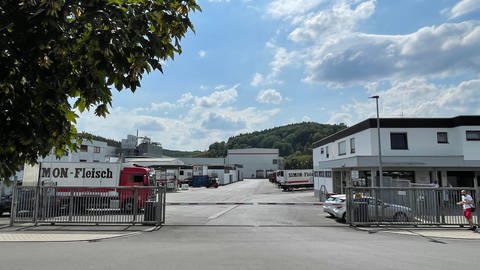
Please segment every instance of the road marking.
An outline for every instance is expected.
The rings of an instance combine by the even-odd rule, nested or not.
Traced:
[[[252,205],[255,203],[249,202],[167,202],[166,205]]]
[[[210,219],[215,219],[225,214],[230,211],[239,206],[240,205],[234,205],[216,214],[209,217],[207,218]]]
[[[313,205],[323,205],[323,203],[321,202],[167,202],[166,204],[167,206],[196,205],[238,205],[236,206],[243,205],[304,205],[308,206]]]

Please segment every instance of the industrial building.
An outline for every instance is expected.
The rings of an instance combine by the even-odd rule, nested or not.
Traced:
[[[477,187],[480,173],[480,116],[459,116],[451,118],[381,118],[379,130],[377,128],[377,122],[375,118],[370,118],[316,142],[313,145],[313,155],[315,194],[319,193],[322,186],[326,187],[328,192],[343,193],[345,185],[372,186],[427,185],[444,187],[453,186]],[[383,171],[383,183],[379,181],[379,163],[378,130],[380,132],[381,164]]]

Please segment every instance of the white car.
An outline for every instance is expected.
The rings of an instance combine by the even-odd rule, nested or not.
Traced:
[[[353,204],[355,208],[353,213],[355,221],[368,221],[375,220],[384,221],[403,222],[407,222],[413,220],[413,217],[411,208],[401,205],[383,202],[381,200],[370,197],[364,197],[362,198],[354,199]]]
[[[338,219],[345,220],[346,204],[346,196],[345,194],[341,194],[339,195],[333,195],[330,197],[324,202],[323,207],[324,212],[328,213],[329,215]]]

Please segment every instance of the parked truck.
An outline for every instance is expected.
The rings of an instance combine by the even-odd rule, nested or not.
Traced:
[[[125,211],[132,211],[135,206],[140,210],[143,206],[145,201],[149,199],[151,190],[144,188],[133,189],[132,187],[146,187],[155,185],[154,173],[149,168],[127,164],[118,163],[82,162],[42,162],[37,166],[29,169],[25,168],[24,179],[23,185],[33,185],[52,186],[51,192],[47,195],[55,199],[55,202],[66,207],[73,203],[78,210],[76,211],[84,211],[88,208],[95,207],[101,207],[119,208]]]
[[[280,170],[276,172],[275,180],[279,186],[281,188],[285,191],[291,191],[298,188],[314,188],[313,174],[313,170],[306,169],[308,170]]]

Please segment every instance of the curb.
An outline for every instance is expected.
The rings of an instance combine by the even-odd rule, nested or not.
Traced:
[[[0,232],[0,242],[71,242],[93,242],[111,239],[122,238],[138,235],[147,232],[159,231],[163,226],[154,226],[139,231],[129,232],[122,232],[118,231],[109,233],[101,233],[94,231],[84,232],[86,231],[60,231],[56,230],[46,231],[12,231],[4,233]],[[3,226],[2,229],[6,228],[11,226]]]
[[[430,241],[435,241],[434,238],[448,239],[465,240],[480,240],[480,233],[478,230],[474,232],[466,230],[467,229],[460,230],[456,228],[417,228],[413,229],[405,228],[391,228],[369,229],[355,227],[356,230],[361,231],[368,232],[369,234],[380,233],[386,233],[399,235],[412,236],[418,236],[430,239]]]

